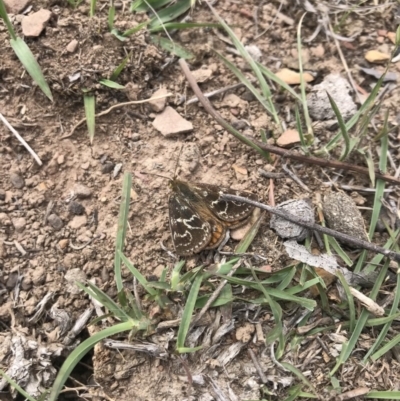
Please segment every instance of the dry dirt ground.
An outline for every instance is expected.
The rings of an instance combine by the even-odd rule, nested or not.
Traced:
[[[66,2],[42,0],[33,4],[33,12],[42,7],[52,11],[53,16],[41,37],[25,40],[39,61],[54,96],[54,103],[49,102],[24,71],[9,45],[6,28],[0,24],[1,59],[0,64],[0,111],[44,161],[40,168],[5,126],[0,126],[0,343],[9,345],[11,334],[18,332],[43,344],[57,342],[57,325],[48,311],[54,303],[74,320],[92,304],[87,296],[71,287],[67,278],[91,279],[111,297],[117,295],[113,275],[115,238],[123,173],[131,172],[133,177],[132,196],[125,253],[142,274],[159,276],[166,265],[170,269],[175,262],[160,245],[160,240],[171,250],[167,201],[169,189],[167,180],[141,173],[148,172],[172,177],[180,149],[183,145],[178,172],[181,178],[252,191],[268,204],[271,191],[270,181],[258,175],[259,168],[281,172],[281,159],[274,168],[255,153],[232,137],[197,104],[186,106],[178,101],[184,96],[192,96],[177,61],[148,42],[144,30],[122,43],[109,33],[107,27],[107,3],[98,1],[96,17],[89,19],[89,5],[85,3],[73,10]],[[80,394],[95,400],[236,400],[285,399],[287,388],[301,382],[275,362],[270,348],[253,339],[256,325],[267,333],[274,325],[269,309],[233,304],[233,329],[206,352],[164,360],[141,353],[117,352],[98,345],[71,376],[83,382],[69,381],[68,387],[94,386],[90,389],[64,393],[60,399],[81,399]],[[304,10],[294,1],[246,2],[218,1],[215,6],[245,44],[257,45],[262,53],[262,62],[274,71],[283,67],[294,68],[297,64],[296,35],[297,24]],[[369,66],[363,55],[368,50],[391,51],[392,43],[378,34],[378,30],[395,31],[395,5],[349,15],[339,34],[355,39],[351,42],[341,41],[342,51],[357,84],[369,93],[371,80],[360,73],[358,66]],[[322,399],[336,399],[334,383],[329,376],[343,338],[348,339],[349,333],[339,327],[338,334],[305,336],[298,342],[289,340],[282,360],[292,363],[312,382]],[[166,138],[151,125],[156,115],[147,104],[118,108],[97,120],[94,141],[90,144],[85,124],[78,127],[72,135],[63,139],[84,115],[82,89],[90,89],[96,94],[96,111],[100,112],[118,103],[136,99],[146,99],[162,86],[172,94],[167,103],[194,125],[191,132]],[[399,390],[399,360],[391,352],[373,364],[363,365],[359,363],[376,333],[366,332],[349,361],[334,375],[343,392],[363,387],[378,390]],[[200,86],[204,93],[236,83],[236,79],[211,51],[216,48],[245,71],[245,65],[214,30],[200,29],[175,33],[172,38],[197,55],[190,68],[212,70],[211,78]],[[246,133],[260,139],[259,129],[263,128],[273,134],[274,126],[256,100],[243,88],[232,91],[241,100],[234,104],[222,94],[212,99],[213,106],[229,121],[245,120]],[[285,160],[308,187],[309,193],[287,177],[274,181],[274,202],[324,193],[332,171]],[[316,83],[332,71],[346,76],[335,43],[322,29],[312,42],[304,44],[303,65],[317,74]],[[280,241],[270,228],[267,217],[251,249],[266,257],[264,264],[278,271],[289,262]],[[131,15],[128,3],[117,3],[116,28],[124,30],[143,20],[144,15]],[[99,78],[107,78],[129,53],[130,59],[117,82],[128,87],[125,91],[112,90],[98,84]],[[277,91],[275,100],[289,127],[295,127],[293,100]],[[344,171],[338,182],[368,187],[370,179]],[[302,319],[291,306],[283,304],[284,318],[295,339],[296,319]],[[38,303],[49,292],[53,293],[44,315],[35,323],[29,322]],[[395,125],[399,91],[395,88],[386,100],[391,122]],[[310,13],[305,17],[303,37],[310,37],[318,25],[316,14]],[[204,4],[198,4],[193,13],[193,21],[211,21],[212,17]],[[234,345],[238,355],[224,367],[218,357]],[[11,357],[9,347],[3,346],[0,364],[6,370]],[[254,351],[264,374],[264,385],[247,349]],[[359,194],[359,203],[371,208],[373,195]],[[220,312],[209,315],[218,327],[224,320]],[[75,53],[67,52],[66,47],[75,38],[79,44]],[[398,142],[396,131],[392,156],[396,161]],[[188,260],[188,268],[199,265],[197,256]],[[132,275],[124,270],[127,288],[131,287]],[[114,177],[113,167],[120,163],[123,169]],[[70,201],[73,192],[79,195],[73,208]],[[318,142],[327,142],[323,131],[318,134]],[[314,313],[315,320],[323,316],[319,306]],[[71,83],[69,77],[79,72],[80,79]],[[64,359],[51,361],[58,370]],[[20,33],[20,19],[13,18],[16,29]],[[86,338],[90,333],[85,329],[79,338]],[[378,233],[374,240],[380,243],[384,240]],[[188,371],[193,377],[193,384],[188,384]],[[398,72],[399,66],[393,63],[391,70]],[[281,17],[272,17],[279,7]],[[166,329],[164,341],[173,332]],[[9,399],[5,389],[0,399]]]

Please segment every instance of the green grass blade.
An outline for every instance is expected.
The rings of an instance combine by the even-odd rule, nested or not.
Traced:
[[[125,173],[123,183],[120,208],[118,220],[118,226],[116,240],[116,247],[114,259],[114,279],[115,279],[118,292],[122,292],[123,286],[121,272],[121,259],[120,255],[123,253],[123,249],[125,240],[128,218],[130,198],[131,185],[132,177],[130,173]]]
[[[205,27],[208,28],[219,28],[222,26],[221,25],[217,23],[199,22],[193,23],[195,22],[189,23],[169,22],[171,23],[166,23],[162,26],[160,26],[153,28],[150,27],[149,30],[151,33],[155,33],[160,31],[176,29],[189,29]]]
[[[178,330],[177,339],[176,349],[178,350],[184,348],[184,344],[186,339],[187,334],[189,330],[192,317],[199,291],[203,280],[203,274],[198,274],[195,279],[192,285],[187,299],[183,313],[181,323]]]
[[[215,53],[220,59],[236,76],[249,90],[256,98],[269,114],[272,115],[273,113],[266,99],[254,86],[246,77],[239,68],[238,68],[231,62],[219,52],[215,51]]]
[[[132,2],[130,10],[133,12],[135,11],[138,12],[143,12],[152,11],[152,8],[156,10],[167,5],[168,4],[172,3],[172,0],[145,0],[147,1],[141,0],[137,0],[133,2]]]
[[[112,2],[110,6],[108,14],[108,18],[107,23],[108,21],[108,27],[110,31],[112,30],[114,26],[115,12],[115,7],[113,1]]]
[[[348,284],[343,274],[340,270],[337,270],[336,274],[339,279],[342,286],[346,295],[349,308],[349,332],[353,332],[355,327],[356,321],[356,316],[354,300],[353,296],[351,292]]]
[[[9,20],[7,12],[3,0],[0,0],[0,18],[2,18],[3,19],[5,23],[10,36],[13,40],[17,40],[17,37],[14,30],[10,20]]]
[[[150,20],[147,20],[134,27],[123,32],[122,36],[124,37],[128,37],[138,32],[148,26],[150,22]]]
[[[182,47],[174,43],[169,39],[168,38],[160,37],[154,35],[150,35],[150,39],[152,43],[156,45],[161,47],[162,49],[183,59],[192,59],[196,56],[194,54],[188,51]]]
[[[231,303],[234,299],[231,285],[227,284],[223,287],[223,288],[221,292],[216,299],[211,305],[210,307],[214,308],[216,307],[225,305]],[[195,308],[201,308],[205,305],[212,294],[208,294],[197,298],[195,306]]]
[[[364,308],[363,308],[355,327],[348,342],[343,344],[342,352],[339,357],[335,366],[330,373],[331,377],[343,363],[347,361],[355,347],[361,333],[365,326],[369,316],[369,312]],[[373,300],[375,300],[378,294],[382,284],[386,277],[389,261],[387,261],[379,273],[378,277],[372,290],[369,297]]]
[[[371,356],[371,360],[374,362],[400,343],[400,334],[397,334],[395,337],[388,342],[380,349]]]
[[[234,45],[244,60],[249,64],[253,71],[256,77],[262,93],[263,97],[268,104],[268,108],[267,108],[273,117],[275,122],[279,128],[282,133],[283,127],[278,114],[272,99],[271,91],[268,84],[263,75],[258,65],[248,52],[229,26],[225,22],[219,15],[211,5],[212,4],[208,3],[207,4],[214,16],[219,22],[227,33],[232,41]]]
[[[171,286],[171,290],[174,291],[174,292],[179,290],[179,285],[181,277],[181,271],[184,265],[185,265],[185,261],[183,260],[182,260],[178,262],[177,263],[174,267],[171,274],[170,284]]]
[[[91,297],[98,301],[103,307],[107,308],[110,313],[117,318],[124,322],[131,320],[130,316],[117,304],[105,293],[91,282],[87,282],[87,287],[81,283],[77,282],[76,285],[79,287]]]
[[[295,107],[295,111],[296,125],[297,130],[299,134],[301,145],[301,147],[303,151],[306,155],[310,155],[310,152],[307,144],[306,141],[303,130],[298,106],[296,103]]]
[[[95,15],[97,0],[90,0],[90,14],[89,14],[91,18]]]
[[[341,247],[340,245],[334,237],[328,236],[327,235],[329,242],[330,245],[337,254],[343,261],[346,265],[350,267],[353,266],[354,262],[351,259]]]
[[[300,101],[301,101],[301,97],[296,93],[296,91],[280,78],[277,76],[270,70],[268,68],[257,62],[256,64],[264,76],[268,78],[272,81],[274,82],[281,87],[291,95],[295,100]]]
[[[301,18],[298,24],[297,33],[297,47],[299,66],[300,79],[301,101],[303,112],[303,114],[307,129],[307,133],[305,136],[307,144],[311,144],[313,141],[313,136],[314,138],[311,119],[309,114],[306,93],[306,84],[304,78],[303,66],[302,59],[302,50],[301,35],[301,31],[302,23],[306,13],[304,13]]]
[[[399,305],[400,299],[400,275],[397,275],[397,285],[395,291],[393,292],[395,295],[392,305],[391,310],[389,314],[385,319],[390,319],[380,330],[379,334],[376,340],[363,359],[364,364],[366,362],[370,355],[372,355],[379,346],[384,340],[391,326],[393,319],[400,313],[396,313]],[[379,354],[374,354],[375,358]]]
[[[155,296],[159,293],[151,287],[145,277],[140,273],[138,269],[135,268],[122,252],[121,250],[120,252],[120,256],[121,260],[138,281],[144,288],[149,295],[154,296]]]
[[[262,222],[264,219],[264,213],[261,213],[260,215],[254,223],[250,228],[242,239],[235,248],[235,253],[240,254],[240,253],[244,253],[246,252],[253,241],[259,230]]]
[[[85,93],[84,96],[84,104],[86,120],[89,136],[91,145],[93,142],[93,140],[95,132],[95,96],[89,93]]]
[[[30,396],[19,384],[10,377],[1,369],[0,370],[0,377],[4,377],[10,385],[10,386],[16,390],[26,399],[30,401],[37,401],[34,397]]]
[[[126,66],[128,62],[132,55],[132,52],[130,52],[117,67],[112,73],[110,77],[111,82],[112,81],[115,81],[119,76],[123,70]]]
[[[98,81],[100,82],[99,83],[107,87],[114,89],[122,89],[126,88],[124,86],[119,84],[114,81],[106,79],[102,79]]]
[[[350,138],[344,121],[339,109],[336,104],[334,100],[328,92],[326,92],[327,95],[332,108],[336,116],[338,123],[341,135],[342,135],[344,141],[345,147],[340,158],[340,160],[342,160],[346,159],[350,152]]]
[[[370,240],[372,240],[373,236],[380,213],[382,205],[381,200],[384,196],[385,182],[384,180],[378,179],[376,185],[376,189],[375,194],[372,214],[370,222],[369,235]],[[379,171],[384,174],[387,170],[387,166],[388,140],[388,134],[382,136],[381,141],[381,149],[379,161]],[[388,113],[387,111],[385,120],[384,129],[387,129],[388,117]]]
[[[93,335],[75,348],[62,365],[53,385],[49,396],[48,401],[57,401],[60,393],[69,376],[75,367],[86,354],[99,342],[106,338],[122,332],[131,330],[133,328],[132,321],[121,323],[105,329]]]
[[[364,395],[363,394],[363,398],[370,399],[377,399],[390,400],[394,401],[395,400],[400,400],[400,391],[370,391],[368,394]]]
[[[313,386],[309,380],[305,377],[301,371],[292,365],[286,362],[281,362],[281,365],[295,375],[301,381],[310,388],[312,392],[316,395],[318,395],[315,388]]]
[[[12,48],[26,70],[42,91],[46,95],[49,100],[53,101],[52,93],[47,83],[39,65],[28,46],[26,44],[21,38],[17,37],[15,39],[11,39],[10,42]]]
[[[179,0],[174,4],[163,9],[157,12],[157,14],[151,19],[151,23],[149,25],[149,31],[155,28],[162,27],[166,23],[174,20],[189,10],[191,6],[190,0]]]

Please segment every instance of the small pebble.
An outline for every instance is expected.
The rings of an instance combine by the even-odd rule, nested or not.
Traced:
[[[24,277],[21,284],[21,289],[24,291],[29,291],[32,287],[32,281],[29,277],[25,276]]]
[[[45,282],[46,274],[46,270],[44,267],[38,266],[35,269],[31,270],[30,275],[32,281],[34,285],[40,285],[44,283]]]
[[[76,184],[73,189],[76,196],[81,199],[88,198],[91,196],[92,192],[90,188],[82,184]]]
[[[69,243],[69,239],[61,239],[58,243],[59,247],[62,249],[68,248],[67,247]]]
[[[81,167],[83,170],[88,170],[90,166],[90,163],[88,162],[84,163],[81,165]]]
[[[61,165],[65,162],[65,156],[63,155],[59,155],[57,158],[57,162],[60,166]]]
[[[68,206],[68,209],[71,214],[76,215],[80,215],[84,214],[85,210],[84,206],[78,202],[74,201],[71,201]]]
[[[27,223],[25,219],[22,217],[20,218],[16,218],[12,220],[12,223],[14,227],[16,232],[20,233],[24,231],[25,228]]]
[[[114,168],[114,164],[110,162],[108,162],[103,165],[102,166],[101,170],[102,174],[108,174],[112,172]]]
[[[10,175],[10,180],[13,186],[18,189],[22,189],[25,185],[25,181],[23,177],[19,174],[15,172],[12,172]]]
[[[78,41],[75,39],[74,39],[66,46],[66,50],[71,53],[75,52],[76,49],[78,45]]]
[[[5,284],[6,288],[10,290],[15,288],[16,283],[17,285],[18,279],[18,272],[11,272]]]
[[[63,223],[61,219],[55,214],[51,214],[50,216],[49,214],[47,221],[50,226],[57,231],[61,229],[63,227]]]
[[[131,137],[132,141],[135,142],[139,141],[140,139],[140,135],[137,133],[133,133]]]

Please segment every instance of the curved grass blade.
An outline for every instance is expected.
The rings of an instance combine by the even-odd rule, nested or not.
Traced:
[[[132,55],[132,52],[130,52],[117,67],[112,73],[110,77],[111,82],[112,81],[115,81],[119,76],[127,64]]]
[[[141,12],[146,11],[144,12],[151,11],[153,9],[157,10],[166,5],[172,3],[172,0],[137,0],[133,2],[132,2],[130,10],[132,11]]]
[[[123,262],[133,275],[143,287],[149,295],[154,296],[158,294],[149,284],[149,283],[144,276],[140,273],[138,269],[135,268],[122,252],[123,251],[119,251],[120,258],[122,262]]]
[[[81,283],[77,282],[77,286],[79,287],[91,297],[98,301],[102,305],[111,313],[117,318],[124,322],[130,321],[131,317],[117,304],[105,293],[91,282],[88,282],[86,286]]]
[[[26,70],[42,91],[46,95],[49,100],[53,101],[52,93],[47,83],[39,65],[28,46],[26,44],[21,38],[17,37],[14,39],[10,39],[10,44],[18,58]]]
[[[185,348],[184,345],[189,329],[199,291],[203,280],[203,276],[200,272],[195,278],[190,290],[185,306],[182,317],[181,323],[178,330],[176,348],[178,352],[179,352]]]
[[[13,40],[15,40],[18,38],[17,37],[14,30],[10,20],[9,20],[7,12],[3,0],[0,0],[0,19],[1,17],[4,21],[6,25],[8,32]]]
[[[363,361],[366,362],[370,355],[374,353],[375,351],[384,340],[388,332],[391,327],[393,319],[400,313],[395,313],[398,309],[399,304],[400,300],[400,290],[399,292],[400,284],[400,275],[397,275],[397,284],[395,289],[393,293],[396,294],[395,295],[390,312],[386,319],[390,318],[390,321],[387,322],[384,327],[382,327],[376,340],[365,356],[364,355]],[[374,354],[374,355],[376,359],[377,354],[377,353]]]
[[[4,377],[4,378],[10,385],[10,386],[16,390],[26,399],[30,401],[37,401],[34,397],[30,396],[19,384],[10,377],[1,369],[0,370],[0,377]]]
[[[134,34],[149,25],[150,21],[151,20],[147,20],[134,27],[127,30],[123,32],[122,37],[128,37],[133,34]]]
[[[318,395],[315,388],[313,386],[309,380],[305,377],[301,371],[292,365],[286,362],[281,362],[281,365],[292,373],[296,376],[297,376],[299,380],[300,380],[310,388],[312,392],[316,395]]]
[[[189,0],[180,0],[174,4],[163,9],[157,12],[157,14],[153,17],[151,22],[149,25],[150,30],[155,28],[162,27],[166,23],[176,19],[190,9],[191,5]]]
[[[133,325],[132,321],[129,321],[112,326],[94,334],[94,335],[87,339],[75,348],[62,365],[53,385],[49,396],[48,401],[57,401],[60,393],[69,376],[75,367],[86,354],[98,343],[102,340],[113,335],[126,331],[128,331],[135,327],[141,328],[141,324],[138,322]]]

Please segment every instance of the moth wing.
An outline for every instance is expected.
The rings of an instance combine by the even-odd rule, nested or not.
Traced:
[[[227,226],[233,228],[242,225],[242,221],[251,215],[254,209],[254,206],[241,202],[233,201],[228,201],[221,199],[221,193],[239,196],[246,197],[252,200],[258,200],[257,196],[250,192],[231,189],[208,184],[201,183],[201,184],[194,184],[197,196],[201,198],[211,212],[221,220],[228,223]]]
[[[209,245],[212,235],[212,229],[209,222],[206,220],[193,208],[185,200],[173,193],[169,198],[169,220],[171,233],[176,253],[182,256],[187,256],[199,252],[204,249]]]

